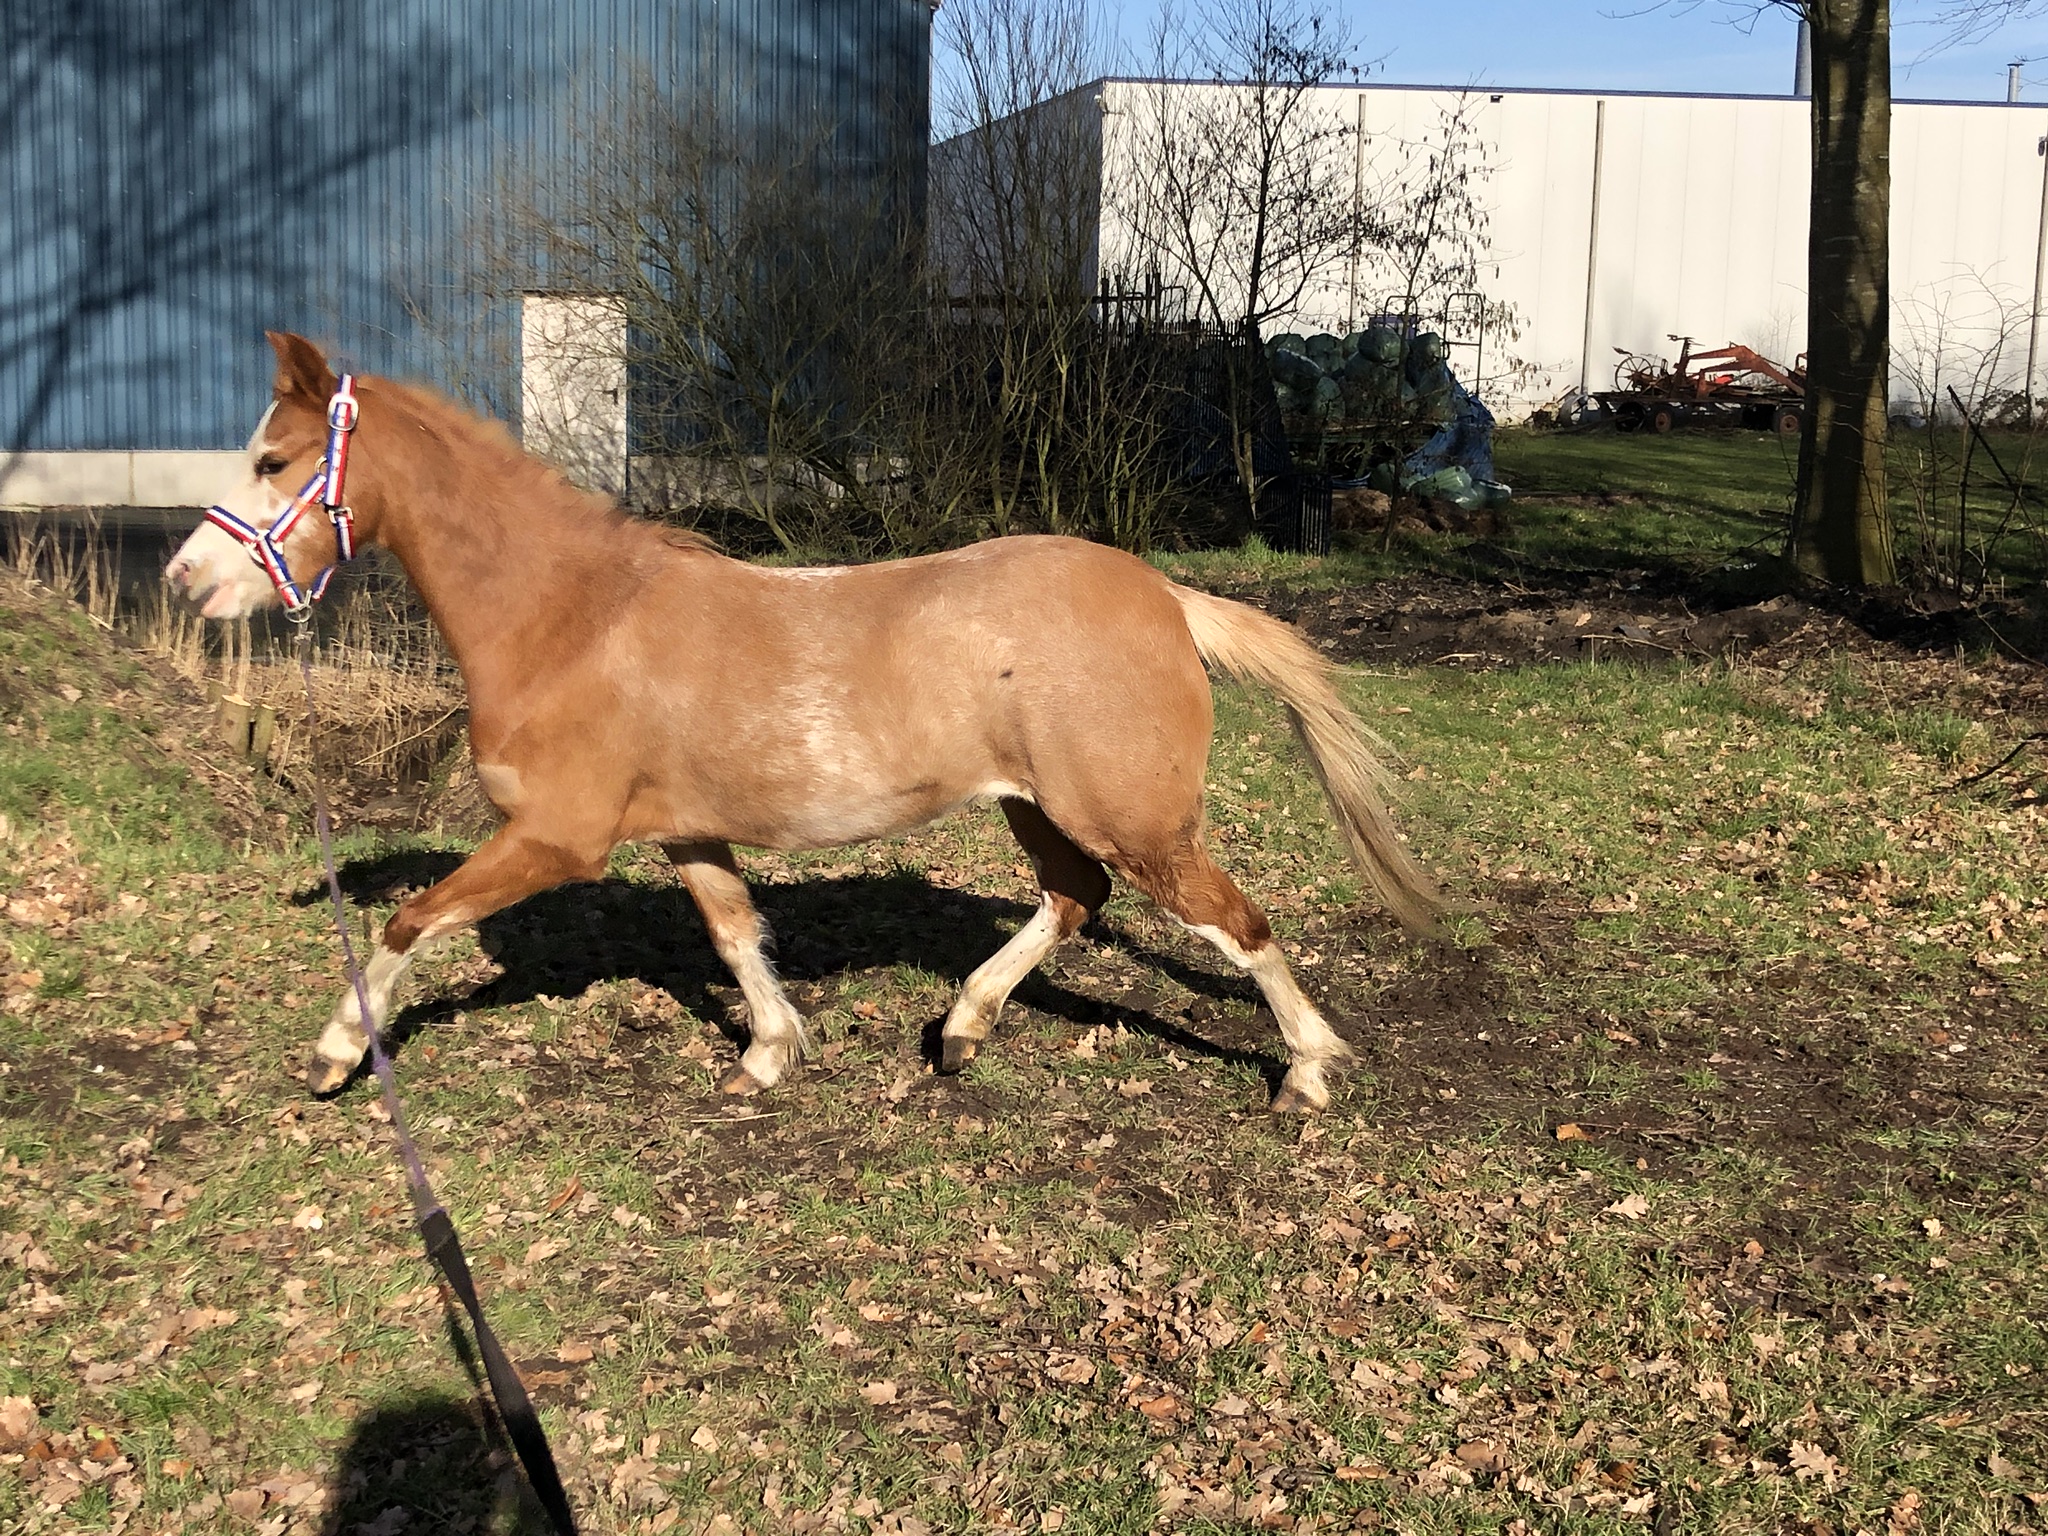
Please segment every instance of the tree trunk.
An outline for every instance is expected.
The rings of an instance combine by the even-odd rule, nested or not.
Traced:
[[[1888,404],[1890,124],[1889,0],[1806,0],[1811,25],[1813,70],[1807,393],[1791,553],[1800,571],[1848,587],[1890,584],[1895,578],[1886,485],[1885,444]]]

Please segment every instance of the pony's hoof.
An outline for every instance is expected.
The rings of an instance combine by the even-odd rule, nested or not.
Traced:
[[[315,1096],[325,1097],[338,1091],[347,1082],[353,1070],[316,1053],[309,1061],[305,1076],[308,1089]]]
[[[1313,1101],[1310,1097],[1291,1085],[1284,1083],[1269,1105],[1270,1112],[1276,1115],[1297,1114],[1318,1114],[1324,1106]]]
[[[741,1064],[731,1069],[718,1083],[718,1090],[722,1093],[734,1096],[751,1096],[764,1091],[764,1085]]]
[[[959,1074],[978,1054],[979,1042],[963,1037],[942,1037],[941,1048],[940,1071],[946,1074]]]

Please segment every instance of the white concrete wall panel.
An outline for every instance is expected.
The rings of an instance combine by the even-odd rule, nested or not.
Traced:
[[[628,439],[628,318],[623,301],[604,295],[529,293],[523,297],[521,319],[521,420],[524,445],[557,464],[571,479],[589,489],[617,496],[626,490]]]
[[[1491,253],[1480,286],[1519,315],[1519,335],[1489,338],[1482,392],[1502,411],[1528,410],[1578,381],[1585,325],[1596,114],[1605,99],[1605,148],[1588,373],[1592,388],[1611,387],[1617,349],[1673,357],[1672,334],[1692,335],[1703,348],[1739,341],[1787,362],[1804,349],[1811,107],[1790,98],[1657,96],[1514,91],[1474,94],[1468,103],[1488,165]],[[2048,109],[1994,104],[1899,102],[1893,113],[1894,397],[1909,397],[1939,344],[1967,371],[1997,348],[1997,375],[2012,388],[2022,383],[2036,286]],[[1368,190],[1435,141],[1459,91],[1370,85],[1319,91],[1318,112],[1363,125]],[[1157,84],[1107,81],[1100,250],[1104,271],[1142,271],[1128,204],[1133,155],[1160,98]],[[1269,330],[1346,327],[1384,306],[1393,286],[1385,274],[1338,260],[1322,283]],[[2037,378],[2048,371],[2048,336],[2042,337]],[[1232,88],[1176,84],[1175,93]]]
[[[1549,396],[1577,379],[1586,289],[1587,247],[1592,209],[1592,152],[1596,107],[1590,98],[1510,95],[1496,109],[1500,126],[1495,155],[1493,249],[1496,263],[1487,285],[1491,296],[1514,303],[1520,335],[1489,342],[1486,385],[1501,378],[1504,361],[1518,357],[1533,374],[1532,392]]]
[[[89,506],[207,507],[224,495],[236,473],[245,472],[246,456],[242,451],[190,450],[52,450],[0,456],[0,507]]]
[[[1894,307],[1894,397],[1952,382],[1963,388],[1983,376],[2017,389],[2024,377],[2037,280],[2036,257],[2043,206],[2043,162],[2037,146],[2048,129],[2048,110],[2022,107],[1979,109],[1901,103],[1893,118],[1892,294]]]

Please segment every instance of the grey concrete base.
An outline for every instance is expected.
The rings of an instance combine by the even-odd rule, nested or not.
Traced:
[[[34,452],[0,457],[0,507],[95,506],[204,507],[218,501],[242,466],[242,451],[133,451]]]

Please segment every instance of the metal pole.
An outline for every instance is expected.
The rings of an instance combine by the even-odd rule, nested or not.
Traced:
[[[1596,102],[1591,204],[1581,368],[1579,391],[1582,396],[1588,392],[1593,331],[1604,161],[1604,128],[1606,103],[1604,99]]]
[[[2033,416],[2044,290],[2044,276],[2048,276],[2048,137],[2044,137],[2037,142],[2037,153],[2043,158],[2043,181],[2038,224],[2036,262],[2030,319],[2027,364],[2024,390],[2029,424]]]
[[[1802,18],[1798,24],[1793,91],[1794,98],[1810,99],[1812,92],[1812,58],[1810,22]]]
[[[1355,92],[1356,104],[1353,206],[1352,211],[1353,225],[1351,247],[1349,256],[1347,332],[1357,330],[1358,284],[1361,254],[1366,143],[1366,90],[1360,89]]]
[[[2024,61],[2016,61],[2008,65],[2008,94],[2006,99],[2009,105],[2021,102],[2022,90],[2022,72]]]

